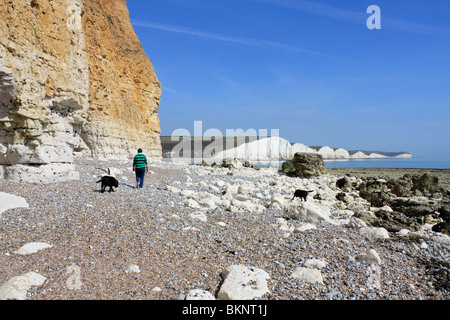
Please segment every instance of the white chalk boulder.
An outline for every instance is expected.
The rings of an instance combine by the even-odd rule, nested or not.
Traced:
[[[268,273],[261,269],[249,267],[242,265],[232,265],[223,272],[224,281],[217,296],[219,299],[228,300],[249,300],[260,297],[269,292],[267,281],[270,277]]]
[[[215,300],[214,296],[208,291],[200,289],[192,289],[194,290],[190,290],[185,299],[186,300]]]
[[[0,300],[26,300],[26,295],[29,289],[33,286],[39,286],[43,285],[47,278],[37,273],[33,272],[28,273],[20,276],[14,277],[9,280],[0,287]]]
[[[25,199],[21,197],[14,195],[6,193],[0,192],[0,217],[3,212],[4,212],[11,209],[18,208],[29,208],[29,205]]]
[[[323,279],[320,270],[312,268],[296,267],[290,277],[298,280],[303,281],[310,283],[323,283]]]
[[[284,207],[284,213],[287,217],[298,220],[312,223],[316,222],[325,221],[329,220],[330,213],[326,210],[312,203],[308,202],[299,202],[295,201],[291,203],[287,203]]]
[[[28,255],[33,254],[41,250],[53,247],[50,244],[42,242],[32,242],[26,244],[16,251],[12,252],[15,254],[22,255]]]

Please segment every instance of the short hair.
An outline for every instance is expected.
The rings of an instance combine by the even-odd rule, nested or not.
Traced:
[[[138,150],[138,153],[142,153],[142,149],[140,147]]]

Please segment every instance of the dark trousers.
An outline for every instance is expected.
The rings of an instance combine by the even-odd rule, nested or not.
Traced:
[[[146,168],[144,167],[142,168],[136,168],[135,171],[136,177],[136,181],[139,185],[140,188],[143,188],[144,183],[144,179],[146,171]]]

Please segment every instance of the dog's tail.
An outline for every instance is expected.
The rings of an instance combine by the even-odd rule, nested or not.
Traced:
[[[103,168],[97,168],[95,169],[101,170],[105,172],[109,175],[110,175],[110,168],[105,169]]]
[[[103,180],[100,180],[95,183],[99,183]]]

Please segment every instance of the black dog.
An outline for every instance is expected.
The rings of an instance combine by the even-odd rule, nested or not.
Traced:
[[[119,184],[117,179],[111,176],[104,176],[101,178],[102,179],[96,182],[99,183],[101,182],[101,191],[102,193],[105,191],[106,187],[110,187],[109,192],[114,192],[114,191],[113,187],[118,188]]]
[[[299,198],[304,200],[305,201],[306,201],[307,195],[312,192],[313,192],[313,190],[309,191],[301,190],[296,190],[292,199],[291,200],[291,201],[294,200],[295,197],[299,197]]]

